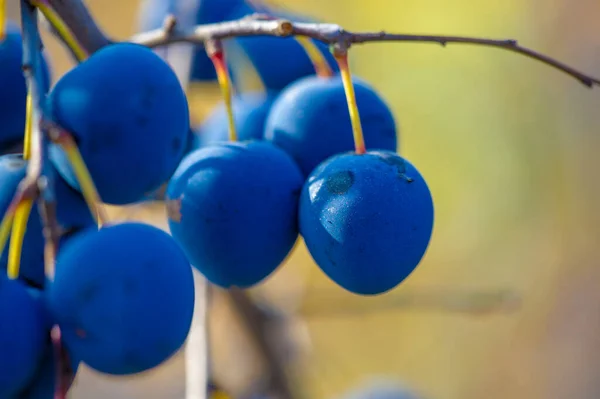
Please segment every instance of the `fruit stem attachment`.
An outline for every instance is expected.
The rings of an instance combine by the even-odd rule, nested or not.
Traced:
[[[324,77],[329,77],[333,76],[333,72],[327,60],[321,51],[311,38],[304,36],[296,36],[295,39],[303,48],[313,65],[317,76]]]
[[[92,214],[96,219],[99,226],[101,226],[107,222],[108,218],[101,204],[101,200],[89,171],[77,146],[72,136],[67,132],[53,123],[44,121],[44,123],[48,128],[48,135],[51,141],[61,147],[65,154],[72,168],[84,198]]]
[[[352,127],[355,146],[355,152],[358,154],[364,154],[366,150],[359,112],[356,100],[352,77],[348,61],[348,49],[337,45],[333,50],[333,54],[340,68],[340,73],[346,96]]]
[[[229,129],[229,141],[234,142],[238,140],[232,106],[232,102],[231,83],[225,58],[223,47],[221,42],[217,40],[210,40],[205,43],[205,47],[207,54],[213,63],[221,90],[227,114]]]

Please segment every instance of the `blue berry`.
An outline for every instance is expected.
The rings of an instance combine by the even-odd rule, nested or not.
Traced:
[[[73,134],[103,201],[112,204],[125,204],[138,201],[156,189],[170,177],[183,156],[187,143],[189,128],[189,112],[185,94],[173,70],[157,55],[143,46],[119,42],[101,49],[62,77],[52,90],[49,100],[51,114],[57,123]],[[78,187],[76,179],[63,151],[55,145],[50,149],[50,156],[59,172],[71,186]]]
[[[286,151],[296,160],[304,174],[308,176],[316,166],[331,156],[340,153],[353,150],[354,146],[351,121],[343,85],[340,77],[326,78],[312,76],[299,80],[283,90],[272,106],[265,128],[265,139],[269,140]],[[359,109],[366,148],[396,151],[397,145],[397,136],[395,120],[390,109],[374,89],[361,80],[354,80],[354,86],[357,104]]]
[[[0,152],[5,152],[23,140],[26,116],[26,106],[27,90],[25,78],[22,71],[23,45],[21,32],[18,24],[8,21],[5,39],[0,39],[0,119],[3,123],[0,127]],[[46,82],[46,91],[50,84],[50,74],[46,60],[42,55],[41,62],[42,72]]]
[[[303,183],[302,175],[291,158],[281,150],[267,142],[254,141],[250,142],[223,143],[202,148],[188,155],[175,173],[167,189],[167,201],[170,231],[183,248],[191,262],[208,280],[222,287],[249,287],[258,283],[271,274],[288,255],[298,237],[297,220],[298,197]]]
[[[42,357],[47,333],[44,310],[38,301],[30,294],[25,286],[17,280],[8,280],[4,275],[0,277],[0,398],[11,398],[23,389],[34,375]]]
[[[48,289],[48,301],[50,309],[62,331],[65,344],[71,354],[96,370],[105,373],[119,375],[139,373],[157,366],[173,355],[183,344],[190,329],[194,305],[194,286],[192,270],[188,261],[176,242],[166,233],[152,226],[139,223],[125,223],[82,232],[65,244],[58,255],[55,279]]]
[[[300,232],[310,253],[319,267],[336,283],[350,292],[366,295],[380,294],[392,289],[404,280],[418,265],[425,253],[431,237],[434,219],[434,210],[432,198],[426,182],[414,166],[396,154],[388,151],[371,152],[365,154],[345,153],[331,158],[319,166],[310,176],[303,189],[299,212]]]
[[[260,92],[249,92],[234,96],[232,101],[232,105],[238,139],[239,141],[252,140],[262,140],[264,136],[264,128],[266,119],[271,106],[277,94],[267,94]],[[197,139],[197,146],[204,146],[219,142],[224,142],[229,140],[229,130],[228,119],[225,106],[222,102],[217,107],[202,124],[198,130]]]
[[[35,287],[41,287],[45,284],[44,261],[44,240],[41,221],[38,207],[34,205],[27,224],[27,228],[24,239],[20,267],[20,279]],[[55,173],[51,173],[54,177],[54,187],[57,204],[57,219],[61,227],[68,232],[73,232],[95,225],[95,221],[90,212],[82,195],[69,186]],[[25,177],[27,162],[23,159],[21,154],[0,155],[0,215],[4,215],[14,195],[21,180]],[[9,248],[8,242],[0,256],[0,270],[5,271],[7,267]],[[53,172],[52,167],[48,171]]]

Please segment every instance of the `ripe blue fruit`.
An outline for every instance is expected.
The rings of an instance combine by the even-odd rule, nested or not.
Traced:
[[[312,76],[301,79],[283,90],[272,106],[265,128],[265,139],[270,140],[290,154],[296,161],[305,175],[308,176],[318,164],[333,155],[354,149],[352,127],[343,85],[340,77],[324,78]],[[360,114],[366,148],[396,151],[397,145],[397,136],[395,120],[391,111],[384,101],[373,88],[361,80],[354,79],[354,86],[357,104]]]
[[[103,48],[63,76],[54,87],[49,98],[49,106],[52,116],[57,123],[73,134],[103,201],[112,204],[125,204],[138,201],[156,189],[170,177],[183,156],[189,132],[189,114],[187,100],[175,73],[160,57],[147,48],[136,44],[118,43]],[[64,153],[54,144],[50,150],[50,156],[59,172],[71,186],[77,187],[77,181]]]
[[[25,78],[22,69],[23,45],[21,32],[18,25],[10,21],[7,23],[6,36],[0,40],[0,119],[3,123],[0,127],[0,152],[6,151],[23,140],[26,116],[26,104],[27,90]],[[46,91],[50,83],[50,75],[47,63],[42,55],[40,64],[46,83]]]
[[[167,203],[170,231],[185,251],[192,264],[212,282],[222,287],[249,287],[259,282],[271,274],[290,252],[298,236],[297,221],[298,198],[303,182],[302,175],[291,158],[281,150],[269,143],[258,141],[247,142],[221,143],[195,150],[184,159],[171,180],[167,189]]]
[[[241,37],[232,40],[237,46],[250,60],[267,89],[279,91],[291,83],[303,77],[315,74],[314,66],[302,46],[293,38],[266,37]],[[237,19],[256,12],[297,22],[313,22],[309,18],[274,8],[261,7],[257,8],[247,4],[242,4],[232,12],[229,19]],[[333,71],[339,71],[337,63],[331,54],[326,44],[313,40],[314,44],[321,50]]]
[[[336,283],[347,290],[357,294],[374,295],[383,293],[393,288],[405,279],[419,264],[428,246],[432,232],[434,217],[433,201],[426,182],[414,166],[396,154],[388,151],[372,151],[365,154],[345,153],[331,158],[319,166],[310,176],[303,189],[300,202],[299,215],[300,232],[310,253],[319,267]]]
[[[20,268],[20,279],[33,286],[40,287],[45,284],[44,261],[44,240],[41,221],[37,206],[33,206],[28,222],[23,244]],[[69,186],[50,168],[53,177],[56,200],[57,219],[61,227],[66,231],[72,233],[91,226],[95,226],[95,222],[82,195]],[[4,215],[17,189],[19,182],[25,177],[27,162],[23,159],[21,154],[0,155],[0,218]],[[9,247],[8,242],[0,256],[0,270],[5,271],[7,267]],[[65,236],[61,243],[67,238]]]
[[[73,356],[100,372],[119,375],[139,373],[157,366],[170,357],[183,345],[190,329],[194,305],[194,284],[191,266],[178,245],[168,234],[152,226],[139,223],[125,223],[82,232],[65,244],[58,255],[55,279],[48,289],[48,304],[62,332],[66,347]]]
[[[235,96],[232,101],[232,105],[238,139],[239,141],[254,140],[262,140],[264,135],[264,128],[266,119],[271,106],[276,96],[274,93],[267,94],[260,92],[247,92]],[[227,113],[224,103],[220,103],[202,124],[198,130],[197,139],[197,146],[204,146],[219,142],[224,142],[229,140],[229,129]]]
[[[42,357],[47,332],[44,311],[39,302],[30,294],[25,286],[17,280],[8,280],[3,274],[0,278],[0,398],[12,398],[16,393],[20,392],[34,375]]]

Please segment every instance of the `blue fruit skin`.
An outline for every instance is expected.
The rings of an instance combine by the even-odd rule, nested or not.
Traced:
[[[303,77],[315,74],[314,66],[301,45],[293,38],[259,37],[243,37],[234,39],[244,52],[252,63],[267,89],[279,91],[293,82]],[[242,4],[230,15],[230,19],[237,19],[258,12],[297,22],[314,22],[306,17],[274,9],[263,7],[256,9],[246,4]],[[333,71],[338,71],[339,68],[327,45],[318,41],[313,41],[321,51]]]
[[[282,92],[273,105],[267,119],[264,137],[283,149],[295,159],[306,177],[320,164],[331,156],[354,149],[352,129],[346,98],[341,78],[337,76],[331,78],[308,77],[295,82]],[[360,114],[365,143],[368,150],[384,150],[397,151],[397,134],[395,121],[392,113],[387,105],[374,89],[361,80],[354,79],[354,86],[357,104]]]
[[[139,373],[157,366],[170,357],[183,345],[190,329],[194,305],[194,284],[191,266],[176,242],[166,233],[152,226],[139,223],[125,223],[101,228],[99,231],[89,230],[76,236],[63,247],[58,256],[55,280],[48,288],[48,305],[61,329],[66,347],[73,356],[100,372],[119,375]]]
[[[20,279],[37,287],[43,286],[45,282],[44,263],[44,241],[41,221],[37,206],[34,206],[28,221],[22,250],[20,269]],[[57,204],[57,218],[61,226],[68,230],[74,231],[96,225],[83,197],[69,186],[55,173],[52,173]],[[26,163],[22,158],[21,154],[0,155],[0,215],[4,215],[17,189],[19,183],[26,175]],[[0,271],[5,272],[7,267],[9,247],[8,242],[0,256]]]
[[[157,55],[143,46],[125,43],[119,43],[105,47],[62,77],[53,88],[49,98],[50,111],[56,122],[73,134],[103,202],[120,205],[138,201],[156,189],[170,177],[180,161],[186,148],[189,129],[189,111],[185,94],[173,70]],[[59,172],[71,186],[77,187],[76,178],[62,150],[54,144],[50,149],[50,156]]]
[[[257,284],[273,272],[290,252],[298,236],[297,221],[298,196],[303,182],[302,175],[293,161],[281,150],[264,141],[245,142],[217,144],[194,151],[184,159],[169,184],[167,191],[169,226],[173,235],[183,248],[191,262],[211,282],[225,288],[235,286],[244,288]]]
[[[336,283],[347,290],[356,294],[371,295],[381,294],[395,287],[414,270],[424,255],[431,237],[434,219],[434,210],[432,198],[426,182],[413,165],[392,152],[382,151],[358,155],[353,153],[343,154],[331,158],[318,167],[310,176],[303,189],[300,202],[299,215],[300,232],[312,257],[322,270]]]
[[[34,375],[42,357],[47,332],[44,311],[39,302],[30,294],[25,286],[17,280],[8,280],[3,274],[0,278],[0,398],[12,398],[16,393],[21,391]]]
[[[23,55],[22,46],[22,37],[19,26],[10,20],[7,25],[6,37],[0,41],[0,122],[0,152],[5,152],[23,139],[26,116],[26,104],[27,90],[25,78],[22,71],[22,59]],[[46,91],[50,86],[50,74],[46,60],[42,55],[41,64],[42,72],[46,82]]]
[[[238,139],[239,141],[254,140],[262,140],[264,135],[264,127],[268,113],[273,102],[276,97],[275,93],[266,94],[259,92],[249,92],[238,95],[233,98],[232,105]],[[198,130],[197,141],[197,146],[196,148],[219,142],[225,142],[229,140],[229,130],[228,119],[225,106],[222,102],[209,116],[202,124]]]

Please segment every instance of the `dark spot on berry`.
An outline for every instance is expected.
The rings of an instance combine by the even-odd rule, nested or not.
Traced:
[[[182,145],[182,140],[178,137],[174,137],[171,143],[172,148],[174,151],[178,151],[181,149]]]
[[[350,171],[340,171],[329,176],[326,180],[326,187],[329,192],[333,194],[338,194],[338,195],[346,193],[350,189],[354,183],[354,173]]]
[[[410,177],[406,175],[406,163],[404,159],[392,153],[379,152],[377,154],[382,161],[389,165],[396,167],[398,175],[398,177],[404,180],[409,183],[412,183],[414,180]]]
[[[80,299],[83,303],[91,301],[96,295],[98,290],[96,285],[91,284],[82,289],[82,290],[79,296]]]

